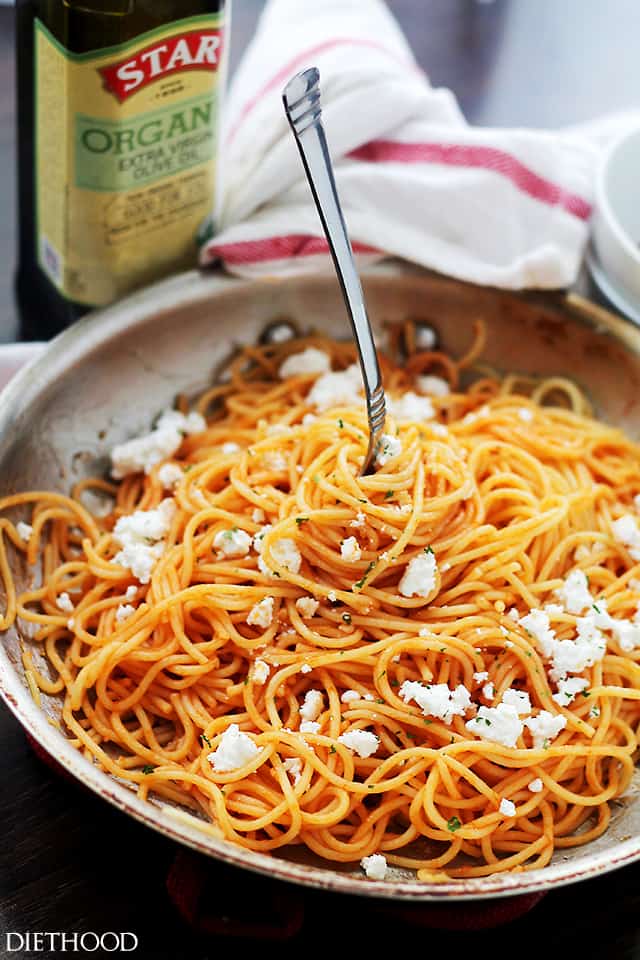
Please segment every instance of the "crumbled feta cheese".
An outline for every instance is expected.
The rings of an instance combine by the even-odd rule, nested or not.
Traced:
[[[160,484],[166,490],[173,490],[178,484],[184,476],[184,472],[181,467],[173,463],[165,463],[159,468],[157,476]]]
[[[361,699],[361,696],[359,692],[353,689],[348,689],[342,693],[340,698],[342,703],[348,703],[356,701]]]
[[[185,435],[197,434],[206,430],[206,421],[198,412],[192,412],[186,415],[174,410],[166,410],[161,415],[155,427],[150,433],[115,446],[111,454],[113,478],[120,479],[132,473],[143,472],[148,474],[158,464],[174,455],[181,445]]]
[[[331,359],[327,353],[317,348],[311,346],[298,353],[288,356],[280,367],[279,372],[280,379],[301,375],[322,374],[331,370]]]
[[[361,557],[361,550],[357,539],[353,536],[352,536],[341,542],[341,558],[348,562],[357,562]]]
[[[576,621],[577,635],[575,640],[568,639],[560,641],[555,641],[551,652],[552,660],[551,678],[557,682],[569,673],[581,673],[588,667],[593,665],[604,657],[606,650],[606,640],[597,625],[597,614],[590,613]]]
[[[362,858],[360,862],[362,868],[369,879],[376,880],[384,880],[387,872],[387,862],[385,857],[380,854],[374,854],[367,857]]]
[[[292,778],[294,786],[297,785],[301,778],[302,772],[302,760],[297,757],[295,758],[288,758],[283,761],[283,766],[288,775]]]
[[[572,702],[577,694],[588,687],[588,681],[583,678],[574,677],[569,679],[560,679],[557,684],[558,688],[558,692],[551,698],[561,706],[566,707]]]
[[[269,664],[265,661],[261,659],[256,659],[253,665],[252,674],[252,679],[254,683],[261,685],[265,684],[268,678],[270,669]]]
[[[298,574],[301,566],[301,555],[295,541],[288,538],[283,538],[274,542],[271,547],[271,554],[276,563],[284,568],[291,573]]]
[[[516,808],[514,803],[506,798],[502,798],[499,807],[499,812],[507,817],[514,817],[516,814]]]
[[[569,613],[574,614],[578,614],[591,607],[593,599],[588,589],[588,581],[586,575],[582,570],[577,569],[572,571],[566,579],[563,585],[554,592]]]
[[[354,364],[343,371],[323,373],[315,382],[307,398],[307,402],[321,412],[339,406],[362,405],[362,378],[360,368]]]
[[[542,792],[543,788],[543,782],[540,778],[536,778],[528,784],[528,790],[533,793],[537,793]]]
[[[513,706],[516,710],[519,716],[527,715],[531,713],[532,707],[528,693],[511,688],[504,691],[502,698],[502,703]]]
[[[433,350],[437,344],[437,335],[432,327],[420,323],[415,326],[415,332],[414,334],[416,347],[421,351]]]
[[[488,676],[489,676],[487,671],[481,671],[477,672],[474,672],[473,677],[474,681],[480,683],[484,681],[488,680]]]
[[[269,470],[275,472],[285,472],[288,468],[288,462],[285,456],[280,451],[268,450],[262,456],[262,462],[266,470]]]
[[[209,754],[207,758],[216,772],[229,772],[242,767],[256,757],[261,750],[248,735],[240,730],[238,724],[231,724],[223,733],[216,750]]]
[[[138,588],[134,585],[130,585],[127,589],[125,593],[125,599],[128,601],[132,600],[136,597],[138,592]]]
[[[297,599],[295,604],[298,611],[303,618],[311,618],[316,614],[320,602],[309,596],[306,597],[302,597]]]
[[[533,745],[534,749],[541,749],[557,736],[566,726],[567,722],[565,717],[561,715],[554,715],[547,711],[542,710],[537,717],[531,717],[524,720],[524,724],[531,732],[533,739]]]
[[[230,441],[224,442],[221,447],[221,451],[223,455],[232,455],[236,454],[240,452],[241,448],[236,442]]]
[[[131,616],[135,611],[135,607],[129,604],[121,604],[116,608],[115,618],[116,622],[120,623],[123,622]]]
[[[66,612],[71,612],[74,610],[74,606],[67,592],[62,592],[58,597],[56,603],[59,610]]]
[[[130,515],[119,518],[113,531],[113,538],[122,548],[114,558],[114,562],[128,569],[142,583],[149,583],[153,566],[165,551],[165,538],[169,532],[175,512],[175,502],[171,499],[164,499],[156,509],[145,511],[139,510]]]
[[[361,528],[365,526],[366,522],[366,516],[363,512],[358,512],[355,519],[349,522],[350,527],[357,528]]]
[[[254,605],[248,615],[246,621],[248,625],[257,626],[264,628],[269,627],[273,620],[274,602],[274,597],[265,597]]]
[[[264,523],[265,515],[264,511],[260,508],[255,508],[252,513],[252,518],[253,522],[258,523]]]
[[[67,622],[67,626],[69,630],[74,630],[75,628],[75,622],[73,618],[70,618]]]
[[[449,395],[451,391],[450,385],[444,378],[433,375],[419,375],[416,381],[418,388],[421,392],[438,397],[443,397]]]
[[[335,603],[337,600],[337,596],[335,592],[336,591],[330,591],[327,596],[327,598],[331,603]]]
[[[543,608],[544,611],[550,619],[556,618],[561,615],[565,613],[565,608],[560,604],[550,603],[546,603]]]
[[[300,724],[299,731],[302,733],[316,733],[320,730],[321,724],[315,721],[302,721]]]
[[[617,520],[612,523],[612,532],[616,540],[628,548],[631,557],[636,561],[640,561],[640,530],[638,526],[636,518],[630,514],[625,514]]]
[[[213,543],[214,547],[220,551],[226,557],[231,557],[244,556],[248,554],[252,544],[252,538],[250,534],[236,527],[219,531],[214,538]]]
[[[526,407],[518,408],[517,414],[520,420],[524,422],[530,422],[534,419],[534,414],[532,410]]]
[[[528,614],[522,617],[517,621],[536,642],[541,652],[545,657],[549,657],[552,653],[555,642],[555,632],[550,629],[548,614],[539,609],[532,609]]]
[[[383,466],[391,459],[398,456],[402,451],[402,444],[398,437],[383,433],[380,439],[376,456],[376,461],[379,466]]]
[[[412,391],[408,391],[397,398],[387,397],[387,408],[389,413],[399,422],[416,422],[420,423],[424,421],[434,419],[436,412],[431,401],[428,397],[421,396]]]
[[[507,616],[516,623],[518,621],[520,616],[519,612],[515,606],[508,611]]]
[[[437,567],[435,555],[429,550],[424,550],[410,561],[399,584],[399,592],[406,597],[418,596],[423,597],[429,596],[436,588],[436,577]]]
[[[495,687],[493,682],[488,682],[483,686],[482,691],[483,696],[488,700],[493,700],[495,697]]]
[[[428,627],[421,627],[419,631],[419,636],[425,638],[429,636],[430,635],[430,631]]]
[[[447,684],[431,684],[426,686],[417,681],[404,681],[399,690],[399,696],[407,703],[411,700],[415,701],[425,716],[433,716],[448,724],[456,716],[463,716],[472,705],[469,692],[465,686],[460,684],[452,691]]]
[[[508,704],[501,703],[494,707],[479,706],[477,715],[465,724],[468,731],[484,739],[501,744],[507,747],[515,748],[523,730],[523,724],[515,707]]]
[[[300,715],[303,721],[316,721],[324,708],[324,698],[321,691],[312,689],[306,692],[303,704],[300,708]]]
[[[341,734],[338,738],[338,742],[342,744],[362,758],[367,758],[373,755],[377,750],[380,742],[378,737],[374,733],[364,730],[357,729]]]
[[[29,524],[23,521],[19,521],[16,526],[16,531],[18,535],[23,541],[28,542],[33,534],[33,527]]]
[[[302,424],[304,427],[308,427],[312,425],[318,419],[316,415],[311,413],[306,413],[302,419]]]
[[[307,663],[303,663],[301,667],[300,668],[300,672],[304,674],[308,674],[309,673],[313,670],[312,666]]]

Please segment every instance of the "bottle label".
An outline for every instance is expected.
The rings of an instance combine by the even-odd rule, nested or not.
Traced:
[[[178,21],[146,33],[123,45],[79,55],[63,48],[39,19],[35,21],[36,245],[41,268],[65,297],[88,306],[104,305],[145,284],[196,264],[198,235],[214,211],[215,199],[219,80],[223,74],[224,42],[222,16],[210,14]]]

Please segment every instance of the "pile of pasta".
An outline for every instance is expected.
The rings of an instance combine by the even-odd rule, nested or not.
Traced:
[[[381,359],[389,410],[375,473],[360,477],[369,432],[353,346],[316,336],[246,348],[230,365],[228,379],[201,396],[190,413],[183,397],[147,434],[113,450],[113,476],[82,481],[69,496],[47,491],[22,493],[2,500],[0,570],[8,600],[2,630],[17,622],[33,639],[23,647],[26,674],[34,694],[62,697],[61,725],[79,751],[102,769],[136,787],[140,796],[180,806],[197,817],[203,830],[258,852],[301,843],[324,860],[362,864],[368,875],[383,879],[389,866],[414,869],[421,880],[478,876],[545,866],[556,850],[587,843],[607,829],[611,804],[631,783],[640,712],[640,448],[618,430],[594,419],[582,394],[567,380],[531,381],[475,369],[483,330],[468,355],[457,362],[420,341],[410,325],[390,330],[388,352]],[[9,551],[23,551],[37,584],[17,595]]]

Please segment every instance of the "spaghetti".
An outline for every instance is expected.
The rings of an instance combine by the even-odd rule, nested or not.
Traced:
[[[2,629],[19,620],[35,641],[24,657],[31,684],[38,694],[63,697],[61,723],[77,748],[108,773],[135,786],[140,794],[180,805],[202,819],[202,828],[258,852],[301,843],[325,860],[384,865],[415,869],[419,879],[478,876],[546,866],[555,850],[589,842],[607,829],[611,802],[631,781],[640,715],[640,499],[640,449],[619,431],[593,419],[583,395],[564,379],[537,383],[481,371],[466,389],[460,382],[477,361],[484,334],[461,362],[418,347],[412,326],[392,330],[391,355],[408,346],[406,362],[381,358],[390,411],[375,474],[358,476],[369,434],[351,346],[316,337],[245,349],[230,366],[230,378],[201,397],[189,418],[183,399],[149,436],[114,450],[114,471],[121,480],[83,480],[69,497],[41,490],[1,500],[0,570],[8,599]],[[8,543],[43,568],[42,584],[17,595],[7,555]],[[5,513],[14,507],[30,508],[29,524],[9,521]],[[114,498],[106,513],[85,506],[97,494]]]

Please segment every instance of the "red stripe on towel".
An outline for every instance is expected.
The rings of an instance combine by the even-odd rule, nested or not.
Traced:
[[[586,221],[591,213],[591,205],[584,199],[537,174],[512,155],[502,150],[487,146],[467,145],[440,143],[404,143],[380,139],[364,145],[348,154],[351,158],[371,163],[404,163],[441,164],[451,166],[484,169],[502,175],[511,181],[516,188],[535,199],[552,206],[559,206],[571,215]]]

